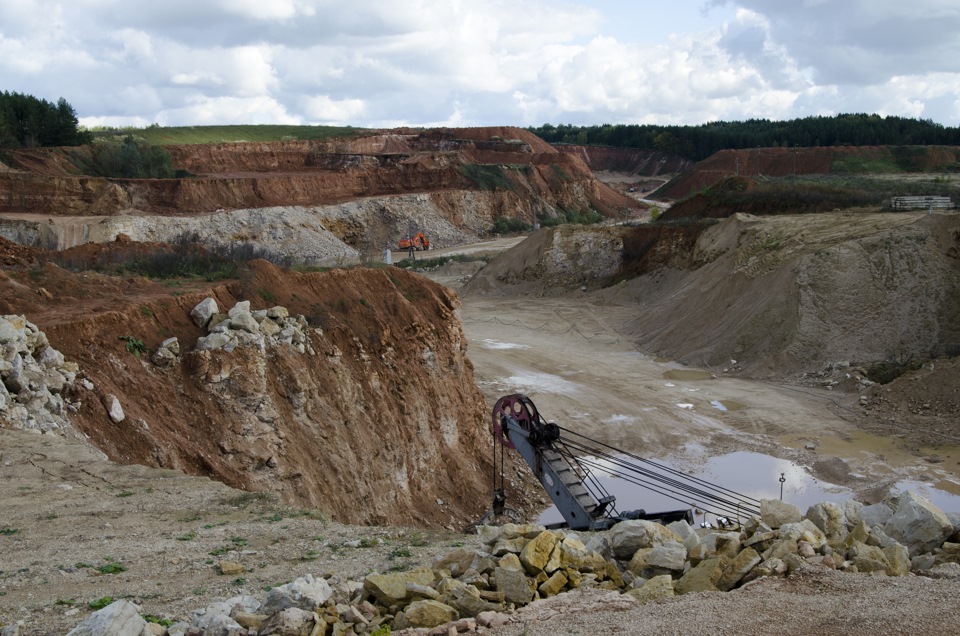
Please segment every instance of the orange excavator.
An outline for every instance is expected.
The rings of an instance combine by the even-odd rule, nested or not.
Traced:
[[[410,250],[412,249],[418,251],[425,250],[429,250],[430,246],[430,242],[422,232],[419,232],[411,237],[404,238],[399,241],[397,246],[398,250]]]

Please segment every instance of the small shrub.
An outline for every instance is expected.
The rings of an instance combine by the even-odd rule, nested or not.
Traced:
[[[125,571],[128,569],[120,563],[113,562],[97,567],[96,570],[102,574],[117,574]]]
[[[147,614],[142,616],[143,620],[148,623],[154,623],[160,625],[164,627],[169,627],[174,624],[174,620],[161,618],[154,615]]]
[[[141,340],[135,337],[127,335],[118,337],[118,339],[126,342],[125,348],[129,352],[139,358],[145,353],[147,349],[145,343]]]
[[[20,531],[14,528],[9,527],[5,527],[0,530],[0,535],[7,536],[11,536]]]
[[[529,231],[530,225],[521,219],[513,218],[499,217],[494,222],[492,231],[496,233],[509,233]]]
[[[391,551],[388,556],[389,559],[404,558],[410,557],[412,556],[411,552],[409,548],[401,547],[402,548],[397,548]]]
[[[99,610],[113,603],[116,600],[110,596],[106,596],[89,602],[88,607],[93,610]]]

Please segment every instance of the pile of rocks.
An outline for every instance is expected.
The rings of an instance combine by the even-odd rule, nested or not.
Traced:
[[[944,563],[960,563],[960,514],[950,518],[922,496],[910,492],[875,505],[822,503],[811,507],[804,516],[796,507],[776,500],[763,500],[760,518],[752,518],[737,530],[694,529],[682,520],[665,526],[645,520],[625,520],[604,533],[579,534],[531,524],[478,527],[481,549],[459,548],[435,560],[431,567],[366,576],[363,581],[346,581],[333,588],[327,581],[310,575],[269,591],[265,597],[239,596],[191,613],[190,619],[165,628],[144,622],[134,605],[122,600],[94,614],[70,634],[74,636],[108,634],[189,636],[212,634],[236,636],[311,635],[406,632],[424,634],[482,633],[484,628],[508,623],[511,611],[535,601],[577,588],[593,587],[622,592],[632,603],[703,591],[727,591],[764,576],[786,576],[797,570],[816,567],[893,576],[925,571]]]
[[[238,302],[225,314],[221,313],[214,298],[205,298],[191,312],[191,318],[199,327],[207,329],[208,335],[197,340],[196,350],[223,350],[231,353],[237,346],[254,346],[261,350],[269,346],[288,345],[300,353],[315,355],[308,333],[308,324],[304,316],[290,317],[288,309],[278,306],[264,310],[251,311],[249,301]],[[167,361],[179,354],[179,345],[171,339],[164,343],[154,356],[155,362],[158,356]],[[168,352],[176,344],[177,354]],[[166,348],[168,353],[159,353]]]
[[[76,409],[78,405],[66,402],[62,396],[64,389],[75,381],[79,368],[76,363],[66,361],[61,353],[49,345],[46,335],[21,315],[0,315],[0,395],[0,425],[18,429],[33,430],[44,432],[68,426],[66,408]]]

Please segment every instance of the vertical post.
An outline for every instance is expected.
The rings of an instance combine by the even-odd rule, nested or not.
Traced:
[[[786,480],[785,477],[785,473],[781,473],[781,475],[779,479],[780,485],[780,499],[782,502],[783,498],[783,487]]]

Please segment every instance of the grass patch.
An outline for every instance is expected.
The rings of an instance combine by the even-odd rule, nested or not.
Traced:
[[[514,184],[507,176],[502,166],[494,164],[465,164],[458,167],[459,172],[481,190],[486,190],[491,191],[499,189],[510,190],[514,189]]]
[[[273,498],[270,493],[258,492],[246,492],[233,497],[222,499],[221,502],[224,505],[234,507],[244,508],[252,503],[260,501],[269,501]]]
[[[111,139],[131,135],[135,138],[159,145],[188,144],[205,144],[251,142],[266,142],[310,140],[345,139],[363,134],[367,131],[361,128],[326,126],[262,125],[183,126],[179,127],[162,127],[157,124],[142,128],[96,128],[92,131],[95,139]]]
[[[111,604],[115,601],[114,597],[109,596],[105,596],[98,599],[93,600],[88,603],[88,607],[92,610],[99,610],[104,608]]]
[[[102,574],[117,574],[123,572],[127,570],[127,568],[121,564],[116,562],[111,562],[95,568]]]

